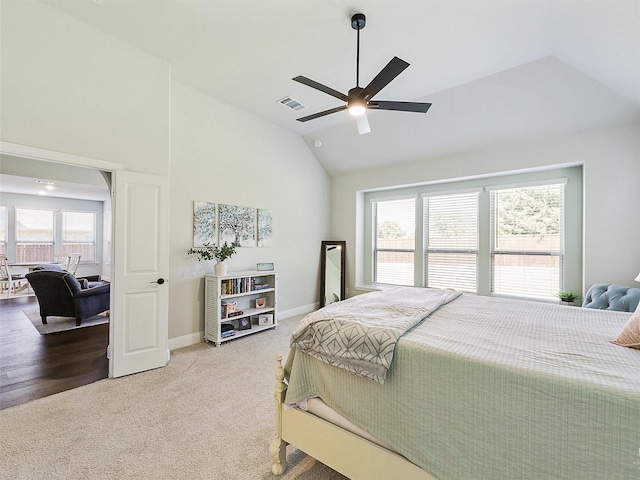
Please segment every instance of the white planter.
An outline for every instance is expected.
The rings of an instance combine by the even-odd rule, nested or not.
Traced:
[[[221,276],[226,275],[227,271],[227,265],[226,263],[222,261],[218,261],[215,265],[215,274],[219,276]]]

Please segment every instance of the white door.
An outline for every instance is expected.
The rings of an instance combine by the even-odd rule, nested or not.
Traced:
[[[167,278],[169,267],[169,191],[168,178],[123,171],[115,171],[113,185],[113,234],[112,281],[109,362],[110,377],[117,377],[165,366],[169,360],[168,339],[168,292]]]

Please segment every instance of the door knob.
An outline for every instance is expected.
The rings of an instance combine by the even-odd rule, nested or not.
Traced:
[[[165,279],[161,278],[160,278],[155,281],[150,283],[155,283],[161,285],[165,283]]]

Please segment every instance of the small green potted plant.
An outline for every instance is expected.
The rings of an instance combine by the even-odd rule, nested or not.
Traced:
[[[579,294],[576,293],[572,291],[562,291],[557,294],[557,295],[560,299],[562,304],[573,305],[577,304],[575,302],[580,298]]]
[[[200,248],[193,248],[189,249],[188,254],[197,256],[198,261],[210,261],[215,259],[218,261],[215,265],[215,271],[216,275],[225,275],[227,270],[227,265],[224,261],[236,253],[236,245],[233,241],[230,245],[225,241],[223,245],[219,246],[206,243]]]

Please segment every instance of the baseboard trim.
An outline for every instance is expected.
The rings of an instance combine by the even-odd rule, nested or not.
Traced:
[[[202,331],[200,332],[186,335],[169,339],[168,344],[170,351],[181,348],[200,343],[204,341],[204,332]]]
[[[278,318],[283,319],[289,318],[294,316],[311,312],[318,309],[319,303],[310,304],[301,306],[296,308],[278,312]]]

